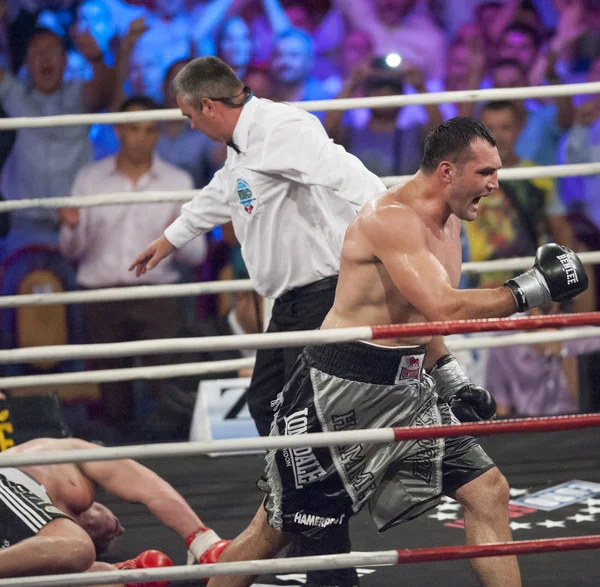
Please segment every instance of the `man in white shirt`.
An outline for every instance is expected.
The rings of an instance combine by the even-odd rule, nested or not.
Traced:
[[[316,116],[291,106],[253,97],[251,92],[227,65],[216,57],[194,59],[175,78],[173,86],[181,112],[190,119],[191,127],[203,132],[211,139],[229,144],[227,160],[210,183],[182,208],[181,216],[134,260],[129,268],[142,277],[173,251],[216,226],[231,221],[242,248],[242,255],[255,289],[261,295],[275,300],[268,332],[317,329],[332,305],[336,287],[342,241],[348,224],[365,201],[385,190],[384,184],[355,157],[331,141]],[[259,349],[248,396],[249,408],[261,435],[268,435],[272,420],[272,403],[285,384],[301,349]],[[349,548],[348,533],[328,541],[327,547],[339,552]],[[337,572],[328,585],[356,584],[356,575],[345,581]]]
[[[140,283],[125,270],[126,260],[150,238],[163,229],[179,214],[181,204],[174,203],[138,204],[62,209],[59,214],[61,223],[60,248],[63,255],[78,262],[77,281],[80,287],[87,289],[128,286]],[[82,169],[75,180],[71,195],[78,196],[107,192],[188,190],[192,188],[192,179],[189,174],[161,160],[153,154],[159,135],[158,122],[143,122],[117,126],[116,131],[120,141],[120,149],[116,156],[107,157]],[[128,302],[105,302],[84,305],[84,331],[86,343],[107,343],[120,341],[176,337],[180,320],[176,299],[153,299]],[[133,415],[133,392],[126,382],[101,384],[102,395],[107,421],[122,430]],[[203,237],[193,246],[185,248],[156,271],[141,280],[143,284],[166,284],[176,282],[180,276],[172,261],[179,260],[190,265],[199,265],[206,255],[206,245]],[[120,111],[135,111],[159,108],[151,99],[143,97],[129,98]],[[126,366],[130,359],[108,359],[97,362],[97,367],[108,369]],[[171,362],[166,355],[146,358],[146,362],[154,364]]]

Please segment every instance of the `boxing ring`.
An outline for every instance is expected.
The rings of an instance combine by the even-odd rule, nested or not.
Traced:
[[[406,585],[476,585],[464,558],[518,554],[524,584],[565,585],[597,585],[600,534],[600,413],[418,428],[396,428],[303,435],[299,437],[256,438],[144,445],[28,454],[0,454],[0,467],[126,458],[140,459],[171,483],[209,525],[225,538],[232,538],[248,525],[262,497],[254,484],[264,467],[264,456],[253,454],[211,460],[209,453],[238,453],[243,450],[367,443],[385,444],[410,439],[475,434],[510,482],[512,500],[508,510],[515,542],[465,547],[461,506],[448,498],[415,521],[395,527],[378,538],[367,512],[362,512],[350,523],[354,552],[334,555],[99,573],[0,579],[0,587],[90,585],[170,579],[197,584],[198,578],[216,575],[252,573],[260,575],[256,585],[300,585],[304,570],[358,567],[362,586],[389,585],[400,577]],[[0,363],[127,356],[223,349],[246,349],[323,344],[362,339],[375,340],[398,335],[509,332],[501,335],[453,340],[449,346],[452,351],[498,346],[569,340],[600,336],[600,312],[565,315],[351,328],[337,330],[177,339],[105,344],[42,347],[0,350]],[[0,308],[201,295],[250,290],[250,280],[132,287],[88,291],[0,297]],[[600,93],[600,83],[527,88],[435,93],[297,104],[309,110],[325,110],[574,95]],[[253,358],[232,361],[0,378],[0,388],[24,386],[151,379],[224,372],[253,365]],[[159,548],[181,566],[186,550],[169,530],[159,525],[141,506],[117,503],[109,496],[99,494],[99,500],[114,510],[127,530],[107,559],[108,563],[131,558],[144,549]],[[33,207],[73,207],[188,200],[196,191],[113,194],[1,202],[0,212]],[[0,129],[179,119],[179,110],[2,119]],[[500,179],[523,179],[600,174],[600,163],[500,170]],[[532,257],[464,264],[464,273],[526,269],[532,265]],[[600,264],[600,250],[579,255],[586,264]],[[405,177],[383,178],[387,186],[404,181]]]

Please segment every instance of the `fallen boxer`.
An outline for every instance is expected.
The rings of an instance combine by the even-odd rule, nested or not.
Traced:
[[[198,562],[207,563],[215,562],[229,541],[221,540],[213,530],[206,527],[180,494],[168,483],[149,469],[132,460],[119,460],[45,465],[0,469],[0,578],[44,574],[105,571],[117,568],[130,569],[173,565],[168,556],[158,551],[146,551],[134,559],[113,566],[96,560],[97,555],[107,551],[124,530],[117,517],[105,506],[95,501],[95,491],[98,486],[125,501],[144,504],[156,518],[186,541],[188,552],[188,563]],[[8,449],[5,453],[99,448],[94,444],[78,439],[60,439],[40,438]],[[146,583],[155,587],[167,583]]]

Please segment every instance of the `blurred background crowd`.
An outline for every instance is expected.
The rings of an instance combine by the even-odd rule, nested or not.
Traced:
[[[196,56],[219,55],[258,96],[281,102],[600,81],[600,0],[146,0],[5,0],[0,3],[0,116],[7,117],[177,108],[169,84],[185,64]],[[179,204],[139,204],[59,210],[36,208],[0,215],[0,284],[3,295],[246,277],[238,245],[230,225],[195,241],[139,280],[126,270],[131,259],[178,215]],[[33,128],[0,132],[0,197],[9,200],[104,193],[203,188],[223,163],[227,149],[178,121],[127,124]],[[424,138],[432,127],[456,115],[479,117],[494,132],[504,167],[600,162],[600,95],[418,106],[317,113],[330,136],[381,176],[415,173],[419,166]],[[250,333],[262,331],[261,301],[252,291],[230,295],[1,310],[2,348],[82,342],[97,343],[174,337]],[[600,250],[600,177],[588,176],[556,180],[503,181],[497,191],[481,202],[478,220],[463,227],[464,261],[480,261],[530,255],[548,239],[579,251]],[[522,346],[462,354],[472,378],[495,393],[502,415],[531,415],[565,413],[600,408],[592,390],[580,395],[594,376],[592,354],[600,348],[598,339]],[[57,389],[69,415],[69,424],[79,436],[106,441],[186,439],[199,377],[188,377],[146,384],[125,382]],[[249,351],[186,355],[0,366],[0,375],[19,375],[253,356]],[[570,307],[547,306],[542,312],[597,310],[596,279],[591,288]],[[496,272],[463,279],[466,287],[500,286],[509,274]],[[3,390],[9,395],[40,393],[40,389]]]

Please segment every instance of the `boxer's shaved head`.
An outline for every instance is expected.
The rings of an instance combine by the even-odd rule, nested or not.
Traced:
[[[92,540],[96,549],[97,555],[108,551],[117,537],[123,533],[124,529],[113,512],[105,506],[95,501],[90,508],[76,516],[76,521],[88,534]]]
[[[194,108],[200,108],[202,98],[218,99],[223,102],[228,98],[235,99],[243,92],[244,84],[230,67],[220,59],[216,57],[201,57],[193,60],[184,67],[177,75],[173,81],[173,93],[181,98]]]

